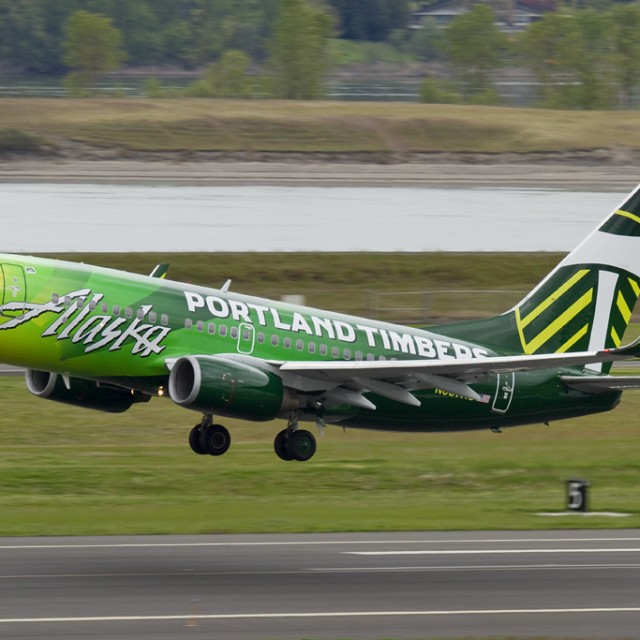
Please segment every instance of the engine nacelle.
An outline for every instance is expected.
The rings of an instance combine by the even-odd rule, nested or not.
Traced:
[[[136,402],[146,402],[151,398],[147,394],[111,386],[102,386],[93,381],[77,378],[69,378],[69,389],[61,376],[54,373],[28,369],[25,376],[27,388],[33,394],[39,397],[79,407],[114,413],[125,412]]]
[[[296,409],[298,405],[295,393],[284,386],[281,379],[276,375],[246,364],[214,356],[187,356],[178,359],[173,366],[169,379],[169,396],[178,405],[205,413],[223,415],[256,421],[271,420],[286,412]]]

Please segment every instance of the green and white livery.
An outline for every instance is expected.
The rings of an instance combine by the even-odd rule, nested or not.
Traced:
[[[197,454],[221,455],[232,442],[228,430],[213,420],[221,415],[262,422],[284,417],[289,423],[275,438],[274,449],[282,460],[309,460],[317,450],[314,435],[298,426],[303,421],[357,428],[422,432],[492,429],[543,422],[610,410],[618,404],[623,389],[640,387],[640,376],[609,376],[612,361],[640,357],[640,341],[624,346],[620,345],[640,293],[640,189],[636,189],[617,209],[514,308],[495,318],[433,327],[408,327],[237,294],[227,284],[218,290],[165,280],[167,265],[159,265],[149,277],[91,266],[25,256],[0,254],[0,361],[27,368],[27,388],[37,396],[86,408],[117,412],[156,396],[168,397],[176,404],[203,414],[199,423],[190,430],[189,443]]]

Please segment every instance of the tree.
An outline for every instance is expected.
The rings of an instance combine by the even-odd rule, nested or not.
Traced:
[[[275,97],[287,99],[316,99],[322,95],[324,78],[328,65],[328,41],[332,26],[332,18],[327,12],[317,9],[307,0],[281,0],[279,11],[270,45],[271,56],[269,60],[269,66],[273,74],[274,92]]]
[[[117,69],[124,62],[126,55],[122,46],[122,33],[113,26],[111,18],[85,11],[78,11],[71,15],[65,26],[65,38],[63,45],[65,52],[64,62],[71,68],[75,70],[68,79],[70,86],[82,89],[93,86],[100,74]]]
[[[414,55],[421,60],[428,61],[438,60],[443,58],[444,41],[444,35],[443,31],[438,25],[434,18],[428,18],[422,22],[421,28],[411,30],[408,50]]]
[[[531,68],[538,82],[540,105],[552,108],[571,108],[592,109],[610,106],[612,93],[609,86],[610,50],[610,30],[605,16],[594,11],[572,11],[545,14],[544,18],[530,27],[524,35],[522,46],[525,64]]]
[[[330,0],[330,4],[338,14],[340,24],[341,36],[347,39],[354,40],[379,41],[387,39],[392,30],[406,27],[409,21],[408,0]]]
[[[445,37],[445,48],[455,72],[463,97],[468,100],[474,95],[492,90],[491,73],[504,64],[504,53],[507,45],[505,36],[497,28],[493,11],[484,5],[476,4],[472,10],[455,18],[447,29]]]
[[[621,107],[628,108],[632,106],[632,92],[640,83],[640,40],[637,35],[640,31],[640,7],[632,5],[616,5],[611,12],[612,65],[613,73],[617,81],[620,91]]]
[[[185,95],[192,97],[244,98],[250,98],[252,94],[252,83],[248,73],[251,63],[251,59],[244,51],[230,50],[225,52],[217,62],[208,66],[203,77],[185,90]]]

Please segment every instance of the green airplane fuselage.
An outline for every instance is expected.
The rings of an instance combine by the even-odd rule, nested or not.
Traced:
[[[350,361],[482,359],[511,353],[486,344],[481,344],[440,333],[324,311],[230,292],[90,266],[25,256],[0,255],[3,303],[0,318],[0,361],[27,368],[116,385],[151,395],[166,395],[171,362],[186,356],[232,355],[241,362]],[[537,423],[609,410],[618,404],[621,392],[586,393],[570,388],[559,379],[562,374],[582,375],[581,367],[498,374],[467,382],[474,392],[489,398],[483,403],[441,388],[422,388],[411,391],[421,406],[402,403],[371,391],[364,396],[375,404],[375,410],[343,402],[323,409],[323,418],[347,426],[386,430],[419,431],[463,430]],[[244,409],[220,407],[219,414],[264,421],[276,417],[249,406]]]

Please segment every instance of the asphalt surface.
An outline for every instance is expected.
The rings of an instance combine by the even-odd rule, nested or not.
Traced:
[[[0,638],[228,638],[232,639],[293,638],[409,638],[460,637],[637,638],[640,627],[640,530],[515,532],[175,536],[91,538],[0,538]]]

